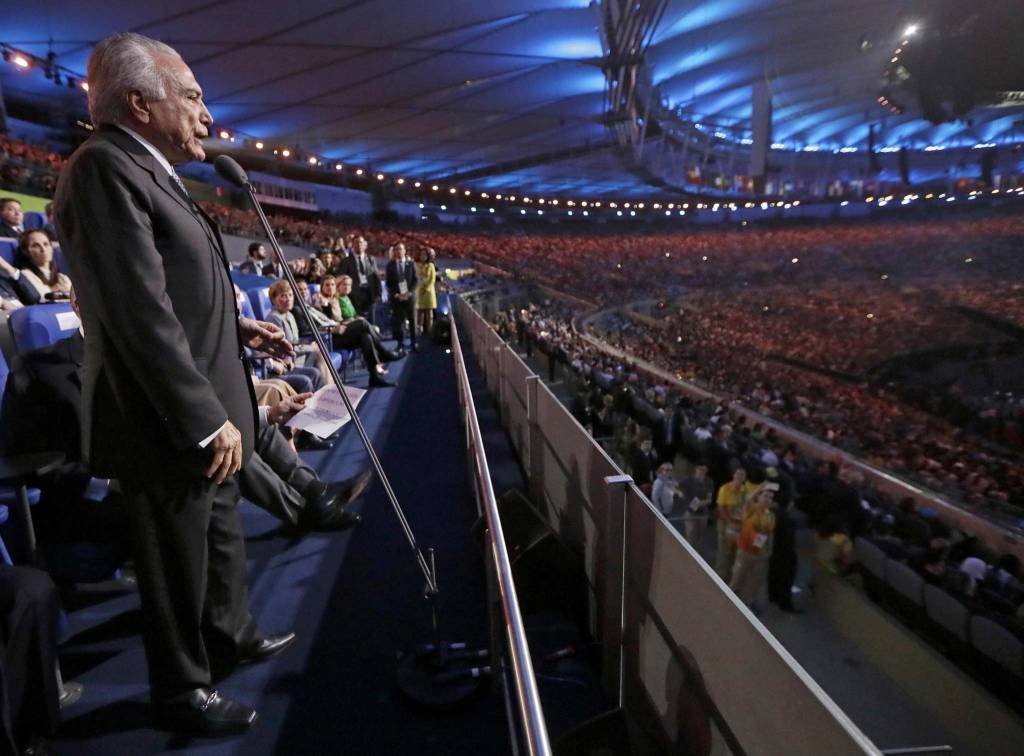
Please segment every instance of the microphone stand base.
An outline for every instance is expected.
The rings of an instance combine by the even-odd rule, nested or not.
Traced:
[[[411,704],[426,710],[436,712],[452,712],[460,709],[479,696],[485,679],[490,677],[490,668],[486,666],[488,654],[487,650],[467,651],[464,643],[442,643],[423,646],[417,650],[399,653],[396,673],[396,682],[401,693]]]

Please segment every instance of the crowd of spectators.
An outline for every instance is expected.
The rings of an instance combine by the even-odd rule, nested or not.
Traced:
[[[64,164],[64,158],[58,153],[46,147],[15,139],[0,134],[0,186],[13,190],[50,196],[56,188],[57,177]]]
[[[842,573],[853,567],[852,540],[863,536],[882,543],[890,556],[905,561],[932,581],[941,580],[976,610],[995,614],[1003,624],[1024,638],[1024,590],[1020,566],[1012,555],[996,555],[975,539],[944,524],[933,509],[916,506],[912,499],[895,500],[871,486],[860,472],[833,461],[812,459],[778,437],[772,429],[748,419],[735,406],[717,399],[695,399],[628,359],[614,359],[577,333],[569,324],[575,311],[563,303],[549,301],[499,313],[494,320],[495,331],[531,356],[545,355],[550,379],[565,379],[573,397],[570,410],[705,557],[743,600],[755,607],[760,589],[767,583],[769,599],[785,610],[794,610],[791,591],[796,558],[793,532],[796,526],[793,508],[804,515],[815,533],[820,567]],[[701,534],[710,517],[719,531],[712,557]],[[711,486],[700,484],[705,475]]]

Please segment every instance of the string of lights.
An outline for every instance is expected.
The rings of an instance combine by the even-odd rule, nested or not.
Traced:
[[[741,209],[767,211],[799,207],[802,200],[737,201],[722,197],[690,202],[654,200],[591,200],[537,197],[515,191],[498,193],[474,190],[402,176],[392,176],[365,166],[357,166],[306,152],[290,145],[276,144],[227,127],[218,127],[214,136],[223,142],[270,155],[335,174],[350,173],[362,181],[391,186],[414,195],[427,194],[428,201],[418,203],[422,210],[431,205],[447,212],[448,206],[437,201],[442,196],[469,206],[470,212],[496,213],[495,206],[523,205],[537,207],[519,207],[520,215],[535,214],[539,216],[563,213],[567,217],[588,217],[597,210],[619,217],[636,217],[638,213],[656,213],[683,218],[694,211],[733,212]],[[82,75],[57,63],[55,54],[50,50],[44,58],[18,49],[8,43],[0,42],[4,61],[23,71],[38,69],[56,85],[88,91],[88,83]],[[920,195],[909,193],[901,196],[869,197],[863,200],[844,200],[838,203],[843,207],[853,202],[876,203],[875,207],[885,207],[891,203],[905,206],[913,202],[934,200],[955,202],[960,196],[945,193]],[[818,145],[795,145],[772,143],[772,150],[790,150],[800,152],[818,152],[828,149]],[[918,25],[911,25],[904,31],[903,40],[893,56],[893,66],[918,30]],[[832,147],[834,154],[856,153],[857,147]],[[944,149],[943,145],[925,145],[922,149],[927,152]],[[970,200],[982,195],[982,191],[972,191],[961,198]],[[972,145],[974,149],[994,147],[996,142]],[[878,152],[895,152],[900,147],[884,146]],[[1023,188],[1006,190],[1005,194],[1023,194]],[[892,102],[881,95],[878,100],[888,108]],[[727,138],[727,134],[715,132],[714,137]],[[998,195],[1001,189],[992,189],[990,193]],[[835,200],[815,204],[836,204]],[[750,139],[740,139],[745,145]]]
[[[23,71],[29,71],[33,69],[42,70],[46,79],[52,81],[55,86],[66,86],[71,89],[79,88],[84,91],[88,92],[88,83],[83,75],[57,63],[55,53],[50,50],[44,58],[17,49],[9,44],[0,42],[0,48],[3,61],[10,64]]]

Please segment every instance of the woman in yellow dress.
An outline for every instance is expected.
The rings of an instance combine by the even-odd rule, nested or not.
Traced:
[[[417,256],[416,268],[417,280],[415,303],[417,314],[417,321],[424,335],[428,335],[431,329],[433,312],[437,305],[435,286],[436,276],[436,270],[431,258],[431,252],[430,248],[424,248]]]

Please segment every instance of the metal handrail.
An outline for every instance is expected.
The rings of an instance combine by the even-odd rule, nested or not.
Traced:
[[[506,636],[515,682],[517,704],[525,733],[528,753],[532,756],[548,756],[552,753],[517,596],[483,442],[454,316],[452,312],[451,323],[451,342],[456,365],[456,376],[464,402],[469,443],[475,460],[474,469],[487,523],[491,550],[505,622]]]

